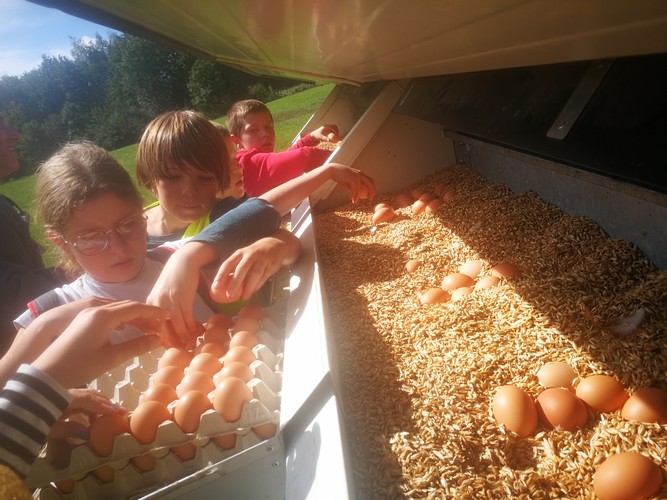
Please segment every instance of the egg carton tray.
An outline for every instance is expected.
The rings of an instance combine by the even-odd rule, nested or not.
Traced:
[[[108,372],[91,383],[89,387],[97,390],[102,394],[132,411],[138,406],[141,396],[150,386],[156,370],[161,351],[156,354],[154,351],[130,363],[117,368],[112,372]],[[282,354],[275,354],[263,342],[252,349],[257,358],[249,366],[255,377],[261,379],[273,392],[279,392],[282,384]],[[259,332],[257,336],[264,342],[266,336]]]
[[[254,377],[246,384],[254,397],[244,405],[241,416],[236,422],[227,422],[215,410],[209,409],[201,415],[199,428],[193,433],[185,433],[172,419],[159,424],[154,442],[142,445],[128,432],[115,437],[112,453],[106,457],[97,456],[85,443],[74,447],[71,451],[68,466],[58,468],[48,461],[44,449],[33,465],[25,481],[30,488],[44,488],[50,484],[64,480],[74,480],[77,491],[87,491],[86,486],[79,483],[102,485],[102,489],[113,491],[116,498],[119,488],[126,494],[134,490],[136,481],[121,480],[127,473],[132,474],[137,468],[131,463],[132,459],[149,453],[161,458],[157,463],[169,464],[175,461],[181,464],[175,474],[158,476],[165,482],[171,482],[194,470],[192,460],[183,463],[170,449],[190,443],[197,447],[197,455],[194,459],[195,465],[203,463],[209,455],[219,460],[221,455],[230,456],[261,440],[252,429],[270,424],[278,426],[280,418],[280,394],[282,383],[282,354],[273,351],[283,348],[275,336],[279,329],[267,318],[263,318],[261,331],[256,334],[262,343],[252,348],[257,359],[249,365]],[[89,386],[123,405],[131,412],[137,407],[142,393],[148,388],[157,369],[159,360],[166,350],[159,348],[116,367],[92,382]],[[114,471],[113,488],[90,473],[104,466],[110,466]],[[222,450],[210,439],[236,433],[236,445],[230,450]],[[147,476],[140,487],[144,488],[153,484],[152,475],[140,470]],[[43,491],[49,491],[62,497],[61,492],[48,487]],[[175,402],[167,406],[172,414]],[[202,455],[199,450],[204,448],[209,450]],[[75,496],[71,498],[86,498]]]
[[[88,473],[67,483],[57,480],[34,491],[33,498],[43,500],[100,500],[126,498],[138,498],[206,467],[227,460],[235,461],[239,454],[265,441],[252,432],[239,432],[237,436],[236,445],[230,449],[223,449],[211,439],[195,440],[196,450],[193,459],[183,460],[168,448],[155,449],[149,452],[155,459],[154,466],[149,470],[142,469],[130,460],[125,460],[116,464],[112,481],[103,482],[92,473]]]

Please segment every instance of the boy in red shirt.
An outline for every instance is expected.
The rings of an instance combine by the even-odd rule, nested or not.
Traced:
[[[260,196],[271,189],[312,169],[325,163],[332,151],[316,147],[321,141],[336,142],[340,140],[336,125],[325,125],[301,138],[285,152],[274,152],[275,144],[275,131],[273,118],[267,106],[261,101],[250,99],[236,102],[230,109],[227,115],[227,124],[237,149],[237,160],[243,168],[244,187],[247,194],[251,197]]]

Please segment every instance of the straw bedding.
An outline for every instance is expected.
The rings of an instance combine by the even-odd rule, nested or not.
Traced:
[[[624,421],[619,414],[589,413],[588,425],[574,432],[551,430],[540,424],[535,435],[522,439],[497,424],[490,409],[494,392],[500,385],[515,384],[536,398],[540,391],[535,374],[544,363],[561,360],[570,363],[581,378],[598,372],[615,376],[630,392],[646,386],[667,387],[667,276],[630,243],[611,239],[597,224],[586,218],[569,215],[530,192],[514,194],[505,186],[491,184],[465,166],[458,165],[443,170],[406,189],[430,191],[441,182],[457,195],[434,213],[413,215],[410,208],[397,208],[397,192],[318,214],[315,222],[322,275],[326,291],[329,327],[336,341],[336,356],[356,492],[359,498],[593,498],[592,481],[596,468],[611,452],[638,451],[652,458],[664,470],[667,463],[667,426]],[[499,287],[476,291],[455,302],[422,305],[418,297],[468,260],[484,261],[483,277],[495,262],[516,263],[523,275],[518,279],[503,279]],[[609,331],[607,324],[640,308],[646,309],[646,319],[633,334],[622,336]],[[396,218],[372,228],[373,206],[383,201],[396,207]],[[423,265],[411,274],[403,267],[409,259],[422,259]],[[666,485],[660,495],[667,497]]]

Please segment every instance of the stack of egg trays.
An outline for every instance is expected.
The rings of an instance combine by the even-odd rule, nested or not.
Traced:
[[[68,467],[58,469],[47,460],[45,451],[36,459],[25,481],[30,488],[37,488],[33,497],[45,500],[54,499],[90,499],[119,498],[142,491],[149,491],[174,481],[206,466],[231,457],[263,441],[250,429],[270,422],[278,427],[280,418],[280,394],[282,383],[282,344],[279,338],[281,332],[269,318],[262,321],[262,329],[257,335],[262,343],[252,348],[257,358],[250,366],[255,377],[247,383],[253,394],[253,399],[244,405],[241,417],[235,422],[227,422],[213,409],[202,414],[198,430],[194,433],[184,433],[174,421],[166,421],[159,425],[155,440],[149,444],[141,444],[129,433],[115,436],[112,454],[107,457],[98,457],[85,443],[72,449]],[[138,405],[141,395],[148,387],[164,349],[159,348],[120,365],[88,385],[132,411]],[[170,451],[171,447],[192,442],[197,448],[194,458],[184,461]],[[141,470],[131,462],[131,458],[151,453],[156,458],[155,467],[149,471]],[[232,433],[237,433],[236,445],[230,449],[222,449],[210,438]],[[90,473],[103,465],[110,465],[115,471],[113,480],[105,483]],[[74,481],[72,492],[64,493],[55,488],[55,483],[68,478]],[[168,406],[173,411],[174,402]]]

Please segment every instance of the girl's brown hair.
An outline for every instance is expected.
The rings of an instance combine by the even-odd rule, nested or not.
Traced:
[[[61,234],[71,218],[73,211],[82,204],[93,200],[102,195],[110,193],[137,206],[141,211],[142,199],[127,171],[105,150],[89,142],[83,142],[65,144],[53,155],[38,167],[36,185],[37,210],[39,219],[47,231]],[[61,266],[72,276],[81,271],[75,260],[61,251]]]
[[[203,115],[195,111],[187,110],[165,112],[151,121],[146,127],[139,144],[136,159],[136,171],[138,183],[153,191],[157,180],[170,177],[173,168],[181,169],[186,165],[214,175],[218,179],[220,191],[226,189],[230,183],[228,154],[220,131]]]

